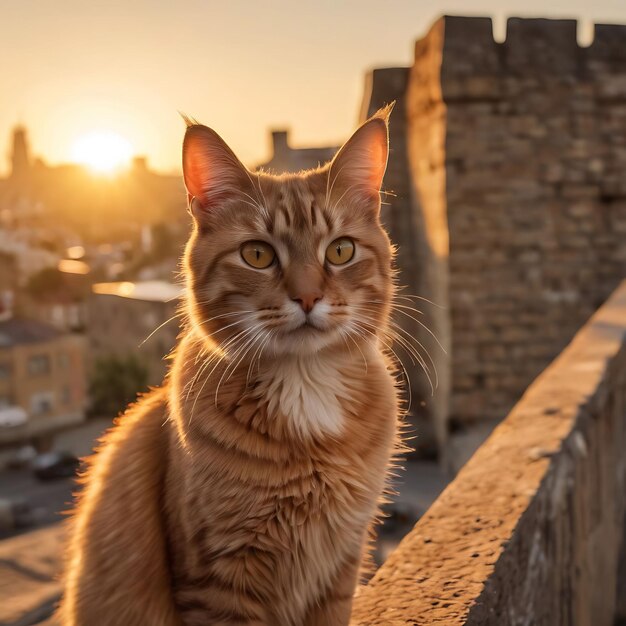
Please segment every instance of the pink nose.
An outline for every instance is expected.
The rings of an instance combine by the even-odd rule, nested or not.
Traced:
[[[295,302],[297,302],[305,313],[309,313],[314,307],[316,303],[322,299],[322,294],[316,291],[299,295],[299,296],[292,298]]]

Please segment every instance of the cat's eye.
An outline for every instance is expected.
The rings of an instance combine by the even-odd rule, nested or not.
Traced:
[[[325,256],[327,261],[335,265],[343,265],[353,258],[355,250],[355,246],[354,241],[346,237],[335,239],[328,247]]]
[[[274,249],[267,243],[259,241],[252,241],[243,244],[241,248],[241,255],[244,261],[249,265],[257,269],[264,269],[270,266],[273,262],[276,255]]]

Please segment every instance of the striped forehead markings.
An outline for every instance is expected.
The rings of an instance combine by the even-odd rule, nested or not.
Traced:
[[[306,197],[308,190],[304,190],[301,181],[293,180],[285,188],[286,199],[285,204],[288,204],[294,219],[294,224],[297,229],[304,229],[308,224],[308,215],[305,214],[305,202],[308,209],[308,204]]]
[[[289,209],[281,202],[278,206],[278,211],[280,211],[283,217],[284,222],[288,229],[289,228],[291,227],[291,218]]]
[[[304,179],[281,180],[271,195],[264,196],[268,199],[268,211],[260,216],[262,225],[268,234],[279,237],[286,234],[280,231],[290,230],[300,231],[311,229],[322,236],[333,230],[334,221],[326,208],[318,203],[314,192]]]
[[[321,210],[328,232],[331,232],[333,229],[333,223],[331,218],[325,208],[321,209]]]
[[[317,207],[314,198],[311,202],[310,210],[311,216],[311,225],[316,228],[317,222]]]

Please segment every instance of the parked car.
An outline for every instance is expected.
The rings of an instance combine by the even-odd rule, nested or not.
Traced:
[[[60,478],[64,478],[73,477],[76,473],[80,463],[78,458],[68,452],[51,452],[38,455],[33,462],[33,469],[36,477],[42,480],[52,480]]]

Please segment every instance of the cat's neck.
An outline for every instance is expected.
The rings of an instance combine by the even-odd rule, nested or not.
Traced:
[[[354,389],[363,385],[364,379],[372,365],[380,366],[381,356],[374,344],[368,343],[351,350],[343,343],[309,354],[266,354],[259,360],[253,354],[238,361],[236,357],[220,359],[220,351],[212,350],[192,336],[187,336],[180,344],[171,374],[170,402],[174,404],[183,424],[197,424],[199,415],[228,415],[244,402],[253,404],[269,423],[282,424],[295,438],[302,439],[340,436],[344,428],[347,408],[351,403]]]
[[[350,364],[349,354],[341,348],[335,349],[327,349],[311,354],[289,354],[275,359],[258,373],[255,380],[255,396],[267,402],[267,409],[270,414],[283,416],[290,421],[294,431],[300,438],[331,436],[337,437],[342,433],[345,416],[342,404],[351,402],[348,368]]]

